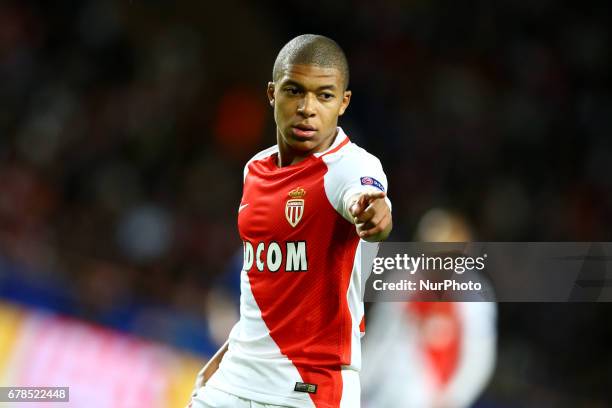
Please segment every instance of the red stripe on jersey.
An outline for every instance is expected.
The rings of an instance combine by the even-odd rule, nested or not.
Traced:
[[[461,323],[458,314],[457,306],[451,302],[412,302],[407,304],[409,308],[421,322],[422,344],[426,355],[432,368],[436,384],[440,389],[447,385],[457,369],[461,342]]]
[[[291,360],[305,383],[317,384],[317,392],[309,395],[317,408],[338,408],[342,394],[341,366],[351,364],[352,320],[347,299],[355,254],[359,239],[352,224],[345,220],[333,207],[327,197],[324,186],[324,178],[328,168],[321,158],[312,157],[295,165],[278,168],[274,156],[251,163],[244,187],[242,202],[250,205],[239,213],[239,228],[242,239],[256,249],[260,242],[265,245],[259,258],[266,259],[266,250],[273,241],[281,247],[283,263],[276,272],[271,272],[267,263],[260,272],[256,260],[247,272],[252,293],[271,336],[283,354]],[[290,272],[285,271],[287,255],[286,242],[306,242],[308,271]],[[290,197],[288,193],[298,188],[304,189],[302,215],[295,227],[288,222],[285,208]],[[334,150],[346,145],[347,140]]]
[[[344,146],[349,143],[350,139],[349,141],[348,135],[339,145],[327,152],[326,152],[319,157],[322,157],[336,152],[339,150]]]

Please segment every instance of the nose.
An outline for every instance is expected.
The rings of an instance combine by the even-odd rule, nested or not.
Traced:
[[[307,92],[304,97],[299,104],[297,109],[298,113],[305,117],[311,117],[315,115],[314,105],[316,101],[312,99],[315,97]]]

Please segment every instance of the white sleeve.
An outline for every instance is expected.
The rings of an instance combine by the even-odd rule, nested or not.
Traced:
[[[388,182],[380,161],[374,156],[355,145],[349,145],[346,152],[322,156],[328,167],[328,171],[324,177],[325,190],[328,198],[333,207],[348,221],[352,223],[352,217],[349,212],[351,198],[357,194],[368,191],[381,191],[388,193]],[[385,197],[387,204],[391,209],[391,203],[388,197]]]

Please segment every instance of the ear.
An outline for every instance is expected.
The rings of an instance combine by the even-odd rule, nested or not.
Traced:
[[[275,83],[273,82],[268,82],[267,87],[267,91],[266,91],[270,105],[273,106],[274,106],[275,96]]]
[[[349,90],[345,91],[344,92],[341,107],[340,106],[339,116],[342,116],[347,108],[350,102],[351,96],[352,96],[352,92]]]

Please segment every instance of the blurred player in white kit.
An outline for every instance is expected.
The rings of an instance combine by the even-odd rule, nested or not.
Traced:
[[[367,331],[363,344],[362,391],[363,408],[458,408],[469,407],[479,396],[489,380],[494,368],[496,348],[496,304],[492,302],[378,302],[373,304],[367,316]],[[460,217],[441,210],[431,210],[421,220],[417,234],[417,240],[429,242],[471,242],[471,234],[466,222]]]

